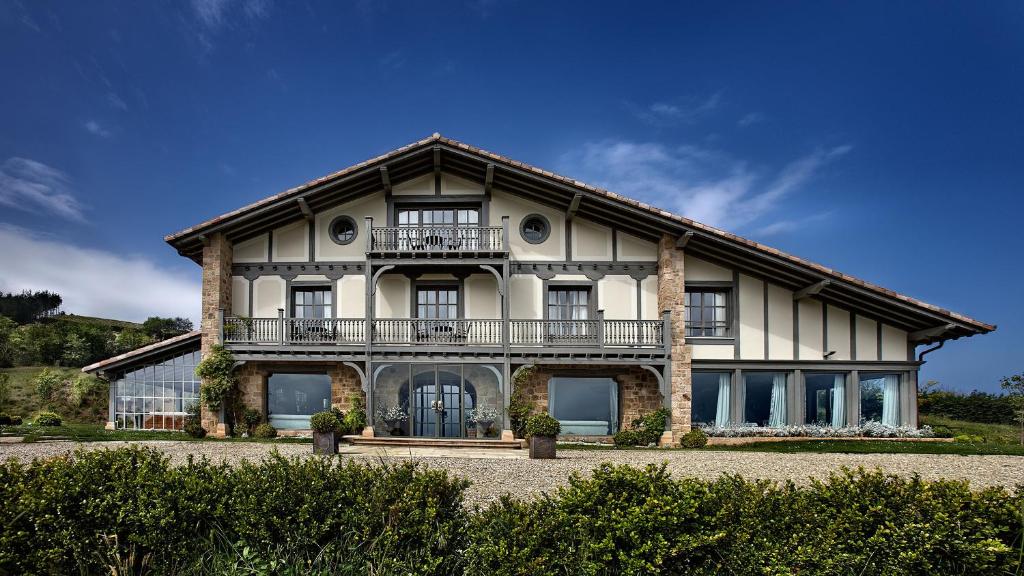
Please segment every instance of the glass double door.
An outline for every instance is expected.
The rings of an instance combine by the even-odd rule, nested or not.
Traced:
[[[464,412],[473,408],[473,400],[467,390],[462,376],[461,365],[418,365],[413,367],[412,388],[413,411],[412,428],[412,436],[429,437],[458,438],[463,437]]]

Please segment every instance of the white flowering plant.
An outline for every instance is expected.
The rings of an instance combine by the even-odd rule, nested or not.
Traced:
[[[466,420],[472,423],[495,422],[499,417],[499,413],[497,409],[486,407],[469,409],[466,413]]]
[[[403,422],[408,420],[408,415],[404,406],[399,405],[395,405],[390,407],[385,406],[376,410],[376,417],[378,421],[391,422]]]
[[[926,425],[919,428],[908,426],[890,426],[874,421],[864,421],[858,426],[834,427],[822,424],[795,425],[782,427],[769,427],[748,423],[722,427],[707,424],[698,426],[710,437],[724,437],[728,438],[749,437],[787,437],[832,438],[866,437],[881,438],[928,438],[936,436],[931,427]]]

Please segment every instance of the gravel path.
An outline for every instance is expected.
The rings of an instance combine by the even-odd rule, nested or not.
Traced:
[[[1008,456],[969,456],[913,454],[795,454],[712,451],[632,451],[560,450],[558,460],[534,461],[518,458],[412,457],[428,466],[443,469],[471,480],[473,484],[466,495],[470,503],[486,503],[509,491],[522,495],[533,495],[563,485],[571,472],[587,473],[603,461],[641,466],[666,462],[672,475],[713,479],[724,473],[737,473],[749,478],[806,483],[809,477],[823,478],[842,467],[880,468],[886,472],[904,475],[918,474],[925,479],[967,479],[976,487],[1000,485],[1010,487],[1024,482],[1024,457]],[[152,441],[136,443],[157,448],[169,454],[174,462],[182,462],[189,453],[219,461],[236,462],[243,459],[258,460],[275,448],[283,455],[311,456],[311,446],[307,444],[280,444]],[[72,442],[40,442],[27,444],[0,444],[0,459],[49,457],[70,452],[79,447],[90,449],[113,448],[129,444],[125,442],[76,443]],[[363,448],[360,453],[346,454],[341,457],[375,462],[405,460],[409,457],[384,456],[370,448]]]

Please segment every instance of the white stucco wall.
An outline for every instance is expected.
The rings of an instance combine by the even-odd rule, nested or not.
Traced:
[[[617,247],[618,251],[617,258],[621,261],[657,261],[658,257],[657,250],[657,244],[652,242],[646,241],[626,233],[619,231],[617,234]]]
[[[474,274],[466,278],[464,284],[465,312],[466,318],[483,319],[501,319],[501,307],[497,279],[491,274]]]
[[[642,312],[642,319],[647,320],[655,320],[661,318],[661,312],[659,309],[657,293],[658,279],[656,275],[651,275],[644,279],[641,284]]]
[[[613,248],[612,233],[610,228],[596,224],[577,218],[571,224],[573,259],[580,261],[610,261],[614,258],[612,252]]]
[[[231,314],[237,316],[249,316],[248,308],[249,302],[249,281],[241,276],[232,276],[232,305]]]
[[[638,293],[636,280],[628,276],[622,275],[608,275],[598,281],[598,299],[597,308],[604,311],[606,320],[637,320]]]
[[[848,311],[838,308],[834,306],[828,305],[827,312],[828,336],[828,349],[826,352],[832,351],[836,352],[830,357],[834,360],[851,360],[851,342],[850,315]]]
[[[262,276],[253,281],[253,317],[260,318],[277,318],[279,308],[285,309],[285,295],[286,283],[284,279],[276,276]]]
[[[379,279],[375,302],[375,318],[410,318],[412,315],[410,310],[411,300],[410,290],[411,288],[409,279],[403,275],[391,274],[385,274]]]
[[[793,292],[769,283],[768,290],[769,311],[768,315],[769,347],[768,353],[769,359],[788,360],[793,360]]]
[[[805,298],[798,301],[799,315],[799,360],[823,361],[823,339],[824,331],[822,302],[809,298]]]
[[[566,260],[564,212],[552,209],[540,204],[526,200],[498,190],[493,190],[489,212],[490,226],[502,226],[502,216],[508,215],[510,219],[510,248],[514,259],[532,261],[557,260]],[[547,239],[539,244],[531,244],[523,240],[519,232],[520,225],[524,217],[533,212],[546,216],[552,228]]]
[[[740,355],[741,359],[765,359],[764,294],[764,285],[763,281],[740,273],[739,280],[739,315]]]
[[[352,274],[354,275],[345,275],[338,280],[338,302],[337,317],[342,318],[365,318],[365,288],[366,284],[364,275]]]
[[[510,319],[543,319],[543,312],[541,296],[542,286],[542,280],[534,275],[526,274],[522,275],[516,275],[510,278]]]
[[[865,361],[871,361],[878,360],[877,341],[877,323],[873,320],[861,316],[857,316],[856,321],[856,338],[857,342],[856,351],[856,360]]]
[[[685,280],[690,281],[714,281],[731,282],[733,278],[732,271],[726,268],[686,254],[684,257],[684,272]]]
[[[882,324],[882,360],[889,361],[901,361],[908,360],[907,332],[894,327]]]
[[[304,220],[277,228],[273,232],[273,239],[272,244],[273,258],[274,262],[301,262],[308,261],[309,251],[308,223]]]
[[[238,243],[233,246],[233,261],[237,263],[260,263],[268,261],[268,246],[269,234],[262,234],[251,239]]]
[[[383,192],[369,195],[356,201],[346,203],[318,213],[315,217],[316,235],[315,258],[319,261],[365,261],[366,240],[365,219],[368,216],[373,218],[374,226],[387,226],[387,216],[386,205]],[[355,221],[357,228],[357,236],[353,242],[341,246],[330,239],[329,228],[331,222],[340,215],[348,215]]]
[[[692,345],[692,358],[700,360],[734,360],[735,352],[734,346],[728,345],[698,345]]]

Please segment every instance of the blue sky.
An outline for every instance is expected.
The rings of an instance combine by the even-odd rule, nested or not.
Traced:
[[[917,2],[694,4],[479,1],[441,5],[388,1],[283,3],[270,0],[196,0],[192,2],[0,2],[0,289],[55,288],[65,295],[68,311],[140,319],[152,313],[198,316],[199,269],[162,242],[162,235],[431,134],[442,134],[639,198],[1001,327],[992,335],[949,343],[927,363],[922,375],[954,388],[996,390],[999,376],[1024,371],[1020,217],[1024,179],[1024,5],[1011,2],[963,3]]]

